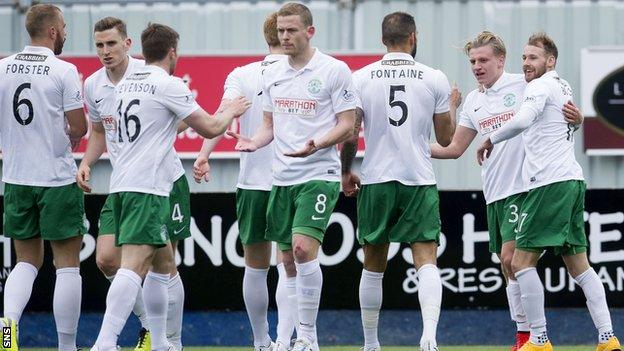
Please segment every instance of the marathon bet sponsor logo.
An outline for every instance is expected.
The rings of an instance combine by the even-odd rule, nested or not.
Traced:
[[[478,121],[478,124],[482,134],[486,135],[495,131],[501,127],[507,122],[512,119],[515,114],[515,111],[507,111],[497,115],[489,116]]]
[[[316,115],[317,101],[313,100],[304,99],[286,98],[275,98],[274,101],[274,112],[282,114],[294,115],[302,117],[313,117]]]
[[[320,80],[315,78],[309,81],[307,86],[308,90],[311,94],[318,94],[321,90],[323,86],[323,84]]]
[[[604,122],[612,129],[624,135],[624,118],[622,118],[622,112],[624,109],[624,65],[605,77],[597,86],[594,91],[593,98],[593,104],[598,116]]]
[[[504,106],[506,107],[510,107],[514,105],[516,101],[515,94],[511,93],[506,95],[503,97]]]

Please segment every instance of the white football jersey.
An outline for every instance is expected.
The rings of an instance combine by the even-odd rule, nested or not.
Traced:
[[[89,119],[93,122],[98,122],[102,123],[105,130],[106,142],[107,149],[112,167],[115,167],[117,149],[120,145],[118,141],[119,137],[118,131],[116,127],[115,116],[117,107],[115,104],[115,86],[110,80],[106,72],[106,68],[102,67],[86,79],[84,85],[84,90],[85,100],[88,111]],[[145,61],[133,58],[128,56],[129,62],[122,80],[136,70],[145,66]],[[172,172],[172,176],[175,181],[185,173],[181,162],[176,152]]]
[[[114,168],[114,163],[116,159],[118,132],[116,128],[115,117],[117,107],[115,104],[115,86],[110,80],[106,72],[106,68],[102,67],[87,78],[84,84],[84,97],[88,112],[89,119],[93,122],[101,122],[105,130],[106,144],[111,164]],[[145,62],[128,56],[129,62],[125,73],[122,79],[128,76],[129,74],[137,69],[145,66]]]
[[[0,60],[0,126],[3,156],[3,175],[2,180],[6,183],[35,186],[61,186],[74,183],[77,168],[72,154],[65,112],[83,108],[82,88],[76,67],[72,64],[58,59],[49,48],[37,46],[26,46],[23,51]]]
[[[340,181],[340,163],[336,147],[334,146],[319,150],[315,153],[305,158],[288,157],[283,154],[301,150],[309,140],[321,138],[337,125],[336,113],[355,109],[356,102],[350,69],[346,64],[315,49],[314,55],[305,67],[299,70],[292,69],[287,59],[279,61],[267,67],[263,76],[263,111],[272,112],[274,133],[273,184],[280,186],[299,184],[312,180]]]
[[[235,69],[230,73],[225,81],[223,99],[233,99],[242,95],[252,102],[252,106],[239,118],[241,135],[252,136],[263,123],[262,88],[262,76],[269,65],[286,58],[286,55],[268,55],[261,61],[251,63]],[[237,187],[242,189],[270,191],[272,184],[272,168],[273,148],[272,143],[252,153],[243,152],[240,156],[240,168]]]
[[[522,102],[526,83],[523,74],[510,74],[505,71],[494,84],[484,92],[480,92],[476,89],[469,93],[466,98],[459,116],[459,125],[475,130],[482,136],[486,138],[514,118]],[[496,145],[492,153],[485,161],[482,167],[483,190],[486,202],[488,204],[525,191],[522,174],[522,166],[525,154],[522,136],[517,136]]]
[[[176,156],[173,144],[179,122],[200,108],[190,90],[180,78],[171,76],[162,68],[152,65],[148,65],[143,68],[138,69],[122,80],[115,88],[115,128],[118,134],[117,142],[119,143],[117,159],[111,177],[111,193],[120,192],[139,192],[168,197],[173,184],[172,169]]]
[[[527,108],[537,114],[537,118],[529,128],[523,132],[526,155],[523,170],[523,175],[526,186],[531,189],[557,182],[568,180],[584,180],[582,169],[575,158],[574,149],[574,133],[577,127],[565,121],[562,110],[564,103],[573,100],[573,92],[568,82],[558,76],[557,71],[549,71],[542,76],[530,82],[526,88],[521,109]]]
[[[450,87],[446,76],[442,72],[415,61],[413,57],[405,53],[387,53],[382,59],[363,68],[353,74],[358,104],[364,112],[364,130],[366,149],[362,167],[362,184],[371,184],[396,181],[406,185],[430,185],[436,182],[430,158],[429,140],[433,122],[433,114],[449,112],[448,98],[450,93]]]

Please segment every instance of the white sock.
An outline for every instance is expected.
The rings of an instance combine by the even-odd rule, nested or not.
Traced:
[[[442,297],[442,286],[439,271],[437,266],[432,264],[424,264],[418,271],[418,295],[423,322],[423,331],[421,339],[421,345],[425,342],[435,342],[436,338],[437,326],[439,319]]]
[[[178,351],[182,351],[181,334],[182,330],[183,314],[185,295],[184,287],[179,273],[169,280],[168,287],[168,307],[166,324],[167,336],[168,340]]]
[[[296,288],[298,304],[299,328],[297,338],[304,337],[312,341],[316,341],[316,322],[320,301],[323,277],[318,258],[309,262],[303,263],[296,263],[297,274],[296,281]]]
[[[100,350],[106,350],[115,349],[117,345],[117,340],[132,310],[136,297],[137,293],[141,288],[141,277],[131,270],[120,268],[117,273],[108,291],[106,302],[106,309],[100,331],[96,341],[96,344]]]
[[[276,342],[280,342],[284,345],[288,346],[292,337],[295,326],[295,322],[292,315],[295,314],[297,309],[296,300],[291,297],[291,295],[296,295],[296,277],[287,277],[287,275],[283,263],[279,263],[277,266],[278,274],[278,281],[275,295],[275,299],[277,307],[278,317]]]
[[[575,280],[582,289],[586,298],[586,303],[595,326],[599,334],[599,342],[602,343],[607,342],[609,338],[613,335],[613,329],[610,314],[607,303],[604,287],[599,277],[593,268],[590,268],[576,277]],[[608,338],[602,341],[606,337]]]
[[[25,262],[18,262],[9,275],[5,283],[4,292],[4,317],[13,319],[18,325],[24,309],[30,298],[34,281],[38,273],[38,269],[34,266]]]
[[[359,299],[364,337],[365,340],[364,349],[379,347],[378,332],[378,327],[379,315],[382,303],[383,290],[382,285],[384,273],[372,272],[363,268],[359,288]]]
[[[506,289],[509,305],[512,320],[516,322],[517,327],[517,331],[522,332],[530,332],[530,326],[527,320],[526,313],[524,312],[524,308],[522,304],[520,287],[517,280],[508,279],[508,285]]]
[[[53,311],[58,338],[58,351],[76,351],[76,336],[81,307],[82,281],[78,267],[56,269],[56,280],[53,299]]]
[[[151,335],[151,339],[152,351],[168,350],[168,343],[166,335],[166,327],[168,303],[168,286],[170,278],[170,273],[162,274],[148,271],[143,286],[143,299],[145,306],[149,328]]]
[[[268,346],[271,341],[269,334],[269,327],[267,317],[268,301],[267,274],[269,269],[257,269],[246,266],[244,273],[242,290],[244,302],[253,333],[254,343],[254,347]]]
[[[535,267],[530,267],[517,272],[515,275],[521,291],[521,300],[531,329],[530,342],[536,345],[544,345],[548,340],[544,304],[544,288]]]
[[[142,291],[143,290],[139,289],[132,312],[136,315],[140,322],[142,327],[147,330],[149,329],[148,323],[142,296]],[[112,283],[116,275],[112,275],[110,276],[104,276]]]

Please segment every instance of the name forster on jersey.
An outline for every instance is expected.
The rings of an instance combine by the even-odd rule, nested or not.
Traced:
[[[15,74],[28,74],[45,75],[49,75],[50,67],[44,64],[33,64],[35,65],[27,64],[21,64],[11,63],[6,66],[5,75],[10,73]],[[38,54],[34,56],[39,56]],[[33,55],[28,55],[31,56]],[[34,61],[36,60],[31,60]]]
[[[513,118],[516,112],[512,111],[507,111],[493,116],[489,116],[478,121],[479,127],[483,135],[485,135],[493,132],[500,128],[507,122]]]
[[[316,115],[316,111],[318,104],[318,102],[314,100],[303,99],[289,98],[276,98],[273,103],[275,112],[277,113],[284,114],[295,115],[303,117],[313,117]]]

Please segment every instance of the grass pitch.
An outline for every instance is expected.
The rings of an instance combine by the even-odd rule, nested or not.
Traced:
[[[510,346],[441,346],[440,351],[508,351]],[[254,349],[251,347],[185,347],[184,351],[250,351]],[[556,351],[586,351],[595,349],[595,345],[567,346],[562,346],[556,345]],[[359,351],[361,346],[334,346],[332,347],[320,347],[324,351]],[[408,347],[404,346],[400,347],[392,346],[385,347],[382,348],[383,351],[413,351],[417,349],[416,347]],[[56,351],[56,349],[50,348],[20,348],[20,350],[27,351]],[[132,351],[132,348],[125,348],[121,351]]]

